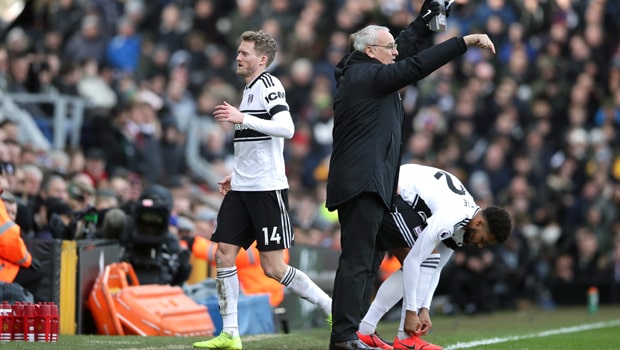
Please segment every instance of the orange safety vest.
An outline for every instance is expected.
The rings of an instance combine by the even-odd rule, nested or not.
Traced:
[[[32,261],[32,257],[21,237],[21,232],[19,226],[12,221],[9,217],[3,202],[0,199],[0,281],[9,283],[13,282],[19,270],[20,266],[29,267]]]
[[[381,282],[388,278],[394,272],[401,268],[401,264],[395,256],[391,256],[386,254],[380,266],[379,271],[379,278]]]
[[[259,251],[256,247],[256,242],[247,250],[241,249],[236,260],[237,271],[241,289],[243,293],[248,295],[269,293],[270,297],[269,300],[272,307],[278,306],[284,300],[284,286],[277,281],[265,275],[260,265]],[[211,264],[215,264],[215,253],[217,249],[217,243],[211,241],[203,237],[197,236],[192,247],[192,253],[198,258],[208,260]],[[287,264],[290,258],[288,250],[284,250],[284,260]]]
[[[214,265],[216,260],[215,258],[215,254],[217,250],[217,243],[211,241],[201,236],[195,236],[193,246],[191,247],[191,251],[193,255],[197,258],[205,260]],[[181,246],[186,247],[187,244],[185,240],[181,240]]]

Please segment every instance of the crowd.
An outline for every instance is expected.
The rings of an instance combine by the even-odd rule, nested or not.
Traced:
[[[269,0],[156,0],[36,0],[27,2],[26,10],[3,34],[0,46],[0,92],[64,94],[81,97],[88,103],[80,147],[42,151],[20,141],[16,123],[6,114],[0,127],[0,154],[7,180],[4,188],[18,204],[16,221],[24,234],[40,238],[71,238],[76,231],[71,218],[93,206],[99,210],[110,209],[138,199],[147,184],[160,184],[170,189],[174,197],[172,213],[192,219],[197,232],[200,221],[213,221],[222,198],[215,182],[230,173],[232,162],[232,129],[229,123],[217,123],[211,112],[222,100],[238,107],[244,82],[235,75],[237,41],[243,31],[261,29],[275,37],[281,51],[268,69],[283,83],[295,126],[295,135],[285,143],[286,170],[290,187],[289,200],[296,243],[339,249],[339,229],[334,213],[325,210],[325,189],[332,138],[335,65],[349,49],[349,34],[371,23],[386,25],[396,34],[416,16],[416,0]],[[620,82],[620,3],[610,0],[458,0],[450,12],[447,32],[434,34],[436,44],[456,35],[487,33],[497,48],[497,54],[473,48],[416,84],[401,90],[405,113],[403,162],[430,165],[450,171],[463,181],[482,208],[495,203],[508,209],[514,219],[514,232],[506,244],[481,249],[456,251],[453,260],[444,270],[437,294],[450,295],[450,309],[471,313],[518,306],[522,303],[583,303],[587,286],[598,285],[604,302],[620,302]],[[49,105],[21,103],[44,131],[54,115]]]

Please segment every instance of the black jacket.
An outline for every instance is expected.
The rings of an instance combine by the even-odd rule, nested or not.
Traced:
[[[420,42],[429,41],[430,33],[420,20],[416,20],[400,33],[396,40],[399,46],[399,56],[396,63],[385,65],[361,52],[355,51],[346,54],[336,67],[337,89],[334,102],[333,148],[329,166],[326,207],[330,210],[335,210],[338,206],[363,192],[377,192],[389,209],[396,189],[402,139],[402,127],[404,115],[400,93],[400,89],[421,79],[451,60],[465,52],[467,48],[462,38],[453,38],[433,47],[427,49],[414,56],[421,47]]]

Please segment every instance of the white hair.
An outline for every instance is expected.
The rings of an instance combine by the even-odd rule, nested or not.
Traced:
[[[364,51],[365,48],[370,45],[377,45],[377,35],[379,31],[384,31],[389,32],[389,28],[384,26],[374,25],[369,25],[364,28],[360,30],[352,35],[353,44],[353,48],[357,51]]]
[[[29,174],[33,176],[40,182],[43,178],[43,173],[41,169],[36,165],[32,164],[26,164],[22,166],[22,170],[23,170],[25,174]]]

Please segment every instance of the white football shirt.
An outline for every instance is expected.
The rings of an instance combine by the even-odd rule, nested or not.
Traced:
[[[293,125],[285,97],[285,92],[280,80],[268,73],[264,72],[244,88],[243,97],[239,109],[245,116],[249,115],[270,123],[253,123],[244,119],[244,124],[235,124],[234,141],[234,156],[231,189],[239,191],[265,191],[287,189],[288,183],[285,171],[285,165],[283,152],[284,140],[283,136],[273,136],[270,130],[277,128],[276,124]],[[257,124],[272,124],[267,127],[261,127]],[[278,118],[273,117],[278,113]]]
[[[463,228],[467,225],[480,209],[469,192],[456,176],[438,168],[414,164],[408,164],[400,166],[399,181],[399,194],[408,203],[413,206],[422,198],[432,213],[427,220],[427,225],[421,232],[403,264],[403,281],[405,286],[418,286],[420,278],[420,265],[432,254],[435,249],[439,249],[441,261],[431,284],[428,289],[422,305],[417,305],[417,288],[404,288],[404,304],[406,309],[418,311],[420,307],[428,307],[439,279],[439,271],[451,256],[453,251],[438,243],[447,238],[452,238],[458,245],[462,245],[465,233]]]
[[[452,174],[437,168],[415,164],[405,164],[400,167],[399,182],[399,194],[408,203],[414,206],[419,198],[423,199],[433,215],[428,219],[424,234],[429,234],[435,243],[447,238],[452,237],[458,245],[462,245],[464,232],[462,228],[471,220],[480,209],[470,194],[459,179]]]

